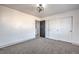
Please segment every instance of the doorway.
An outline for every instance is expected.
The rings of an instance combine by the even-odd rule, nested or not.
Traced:
[[[45,37],[45,21],[40,21],[40,37]]]

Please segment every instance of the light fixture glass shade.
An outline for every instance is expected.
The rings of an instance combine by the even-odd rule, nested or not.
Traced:
[[[44,8],[42,4],[37,4],[37,10],[39,13],[45,10],[44,9]]]

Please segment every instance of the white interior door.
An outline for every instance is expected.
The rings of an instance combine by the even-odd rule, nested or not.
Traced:
[[[48,34],[47,32],[48,36],[48,37],[59,40],[70,41],[71,40],[72,26],[73,25],[72,22],[73,21],[71,16],[69,17],[64,17],[55,19],[51,19],[47,21],[48,25]]]

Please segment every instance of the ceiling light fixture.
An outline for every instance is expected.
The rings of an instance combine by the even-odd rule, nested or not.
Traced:
[[[43,4],[37,4],[37,10],[39,13],[43,11],[44,11],[44,7]]]

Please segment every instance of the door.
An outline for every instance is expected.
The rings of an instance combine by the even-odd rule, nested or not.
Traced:
[[[40,37],[45,37],[45,21],[40,21]]]
[[[58,40],[68,41],[68,42],[71,41],[71,37],[72,37],[72,31],[73,31],[73,17],[72,16],[68,16],[68,17],[60,17],[60,18],[56,18],[56,19],[50,19],[50,20],[46,20],[46,25],[48,25],[46,26],[47,28],[46,29],[47,30],[46,33],[48,38],[57,39]],[[48,26],[48,27],[47,26]]]

